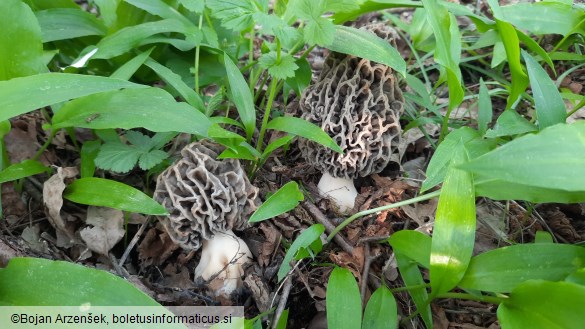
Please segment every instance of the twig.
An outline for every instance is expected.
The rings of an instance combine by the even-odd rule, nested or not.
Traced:
[[[293,276],[288,276],[285,280],[281,298],[280,297],[279,303],[275,312],[274,319],[271,327],[274,329],[276,328],[283,311],[285,309],[292,286],[292,280]]]
[[[370,267],[372,262],[380,256],[380,254],[378,254],[373,256],[372,257],[369,243],[365,243],[365,255],[364,266],[361,278],[361,284],[360,291],[362,303],[366,304],[365,303],[365,295],[368,282],[369,272]]]
[[[119,267],[123,266],[129,254],[134,247],[145,230],[147,225],[150,221],[150,217],[147,217],[147,218],[141,226],[130,242],[120,259],[118,265]]]
[[[335,230],[335,226],[331,222],[314,204],[309,201],[305,200],[301,204],[305,210],[311,214],[319,223],[323,224],[327,233],[329,234]],[[353,255],[353,248],[345,239],[345,238],[340,235],[335,235],[334,239],[337,244],[346,252]]]

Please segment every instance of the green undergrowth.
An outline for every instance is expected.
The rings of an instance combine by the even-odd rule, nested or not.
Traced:
[[[38,160],[57,134],[63,130],[79,153],[81,177],[65,188],[63,197],[75,203],[107,207],[150,215],[166,215],[166,210],[143,191],[112,178],[96,177],[98,170],[118,173],[143,172],[145,183],[171,163],[168,152],[178,134],[188,134],[192,140],[210,139],[226,147],[220,158],[241,159],[252,180],[275,151],[287,148],[297,138],[306,138],[340,153],[342,149],[320,128],[299,118],[284,115],[274,102],[281,94],[286,105],[292,92],[297,98],[312,80],[307,56],[317,46],[392,66],[406,86],[405,130],[420,129],[435,148],[418,196],[403,202],[361,212],[349,217],[322,241],[325,228],[318,223],[304,230],[289,247],[278,275],[279,284],[290,277],[291,261],[316,258],[338,232],[355,219],[392,208],[439,197],[432,237],[410,230],[399,231],[382,243],[391,245],[404,287],[392,288],[383,285],[363,302],[355,279],[348,269],[334,268],[328,280],[326,305],[329,327],[343,329],[370,328],[394,328],[414,317],[420,317],[427,328],[433,328],[430,304],[440,298],[470,299],[497,305],[497,318],[503,328],[579,328],[585,320],[580,309],[585,295],[585,252],[582,246],[553,243],[551,236],[540,234],[534,243],[511,245],[475,255],[476,199],[518,200],[532,207],[539,203],[585,203],[585,123],[570,118],[585,105],[585,97],[562,85],[562,81],[584,67],[585,6],[562,0],[500,6],[496,0],[487,0],[487,10],[439,0],[341,0],[231,0],[92,0],[81,7],[71,0],[2,0],[0,10],[0,184],[54,171]],[[14,259],[0,273],[0,303],[6,305],[61,305],[75,303],[70,286],[59,281],[86,279],[97,304],[156,305],[154,301],[110,274],[65,263],[31,259]],[[11,130],[10,118],[40,110],[48,138],[34,158],[9,164],[4,138]],[[379,15],[403,37],[406,57],[375,35],[343,24],[367,13],[391,8],[409,10],[408,24],[394,10]],[[304,197],[297,182],[288,182],[264,201],[249,221],[258,223],[294,209]],[[36,280],[50,280],[51,298],[38,298],[21,291],[30,289],[31,277],[18,274],[34,270]],[[417,310],[399,318],[395,293],[407,290]],[[246,328],[264,328],[274,314],[270,312],[245,321]],[[93,140],[78,142],[74,128],[92,129]],[[285,328],[290,313],[284,311],[274,328]],[[427,133],[428,125],[438,127],[437,137]],[[268,140],[271,131],[281,132],[278,139]]]

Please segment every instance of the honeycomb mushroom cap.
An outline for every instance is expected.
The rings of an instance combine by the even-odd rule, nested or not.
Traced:
[[[321,127],[345,151],[342,155],[309,140],[300,140],[299,145],[305,159],[322,172],[327,172],[336,177],[351,179],[380,172],[392,161],[400,162],[400,156],[397,148],[401,137],[400,116],[403,112],[404,99],[394,72],[390,67],[361,58],[336,53],[332,53],[326,58],[323,70],[316,82],[304,91],[300,103],[303,118]],[[395,47],[396,32],[383,24],[367,25],[366,29],[391,43]]]
[[[247,218],[257,209],[260,202],[258,198],[258,189],[252,186],[238,160],[234,159],[216,159],[224,147],[205,140],[187,145],[181,152],[182,157],[158,176],[154,199],[162,204],[170,212],[168,216],[158,217],[169,234],[171,238],[183,248],[196,250],[200,248],[202,239],[210,240],[218,232],[224,232],[231,229],[240,230],[248,226]]]

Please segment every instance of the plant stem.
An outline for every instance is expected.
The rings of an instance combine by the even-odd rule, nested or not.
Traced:
[[[263,142],[267,124],[269,120],[272,104],[275,97],[278,81],[279,80],[273,77],[272,81],[270,83],[270,90],[269,95],[264,114],[260,132],[259,137],[256,148],[258,152],[262,152],[263,148]]]
[[[438,190],[433,192],[410,199],[395,203],[363,211],[357,213],[348,218],[344,221],[331,232],[327,238],[327,242],[329,243],[337,233],[356,219],[363,216],[395,208],[411,204],[422,201],[428,200],[440,196],[440,190]]]
[[[32,158],[34,160],[38,160],[51,143],[57,132],[58,131],[52,130],[49,136],[49,137],[39,150],[36,153]]]
[[[195,92],[199,94],[199,67],[200,49],[200,45],[199,43],[196,47],[195,54],[195,61],[194,65],[195,73],[194,79],[195,77]],[[203,15],[202,13],[199,17],[198,28],[201,33],[202,30]]]
[[[449,293],[445,293],[437,295],[436,298],[445,298],[443,299],[449,298],[471,300],[490,303],[495,304],[499,304],[505,301],[508,297],[504,297],[486,296],[482,295],[480,296],[463,293],[447,292]]]

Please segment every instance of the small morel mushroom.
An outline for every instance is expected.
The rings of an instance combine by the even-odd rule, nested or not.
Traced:
[[[203,246],[201,259],[195,270],[195,280],[211,280],[208,287],[217,295],[229,296],[236,289],[241,287],[242,265],[252,258],[251,252],[244,241],[234,235],[232,229],[241,230],[248,225],[247,219],[259,206],[258,189],[252,186],[238,160],[234,159],[216,159],[222,150],[221,146],[205,140],[187,145],[181,152],[182,157],[158,176],[154,198],[168,210],[170,216],[158,217],[172,239],[185,249],[196,250]]]
[[[299,141],[299,146],[306,160],[324,174],[317,186],[322,194],[329,197],[342,213],[353,209],[357,192],[353,183],[353,179],[381,172],[392,161],[399,162],[401,156],[397,149],[402,133],[399,118],[403,111],[404,99],[394,72],[390,67],[361,58],[335,53],[331,53],[326,59],[322,70],[316,82],[308,87],[303,93],[300,103],[303,118],[319,126],[334,139],[345,154],[339,154],[312,141],[303,139]],[[367,30],[386,40],[395,48],[397,35],[393,29],[383,24],[366,26]]]

